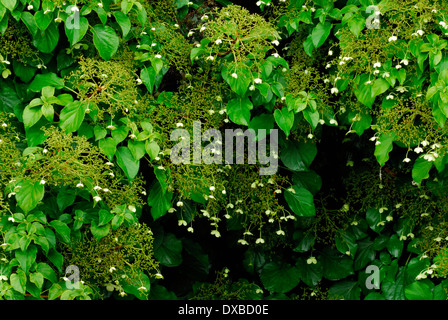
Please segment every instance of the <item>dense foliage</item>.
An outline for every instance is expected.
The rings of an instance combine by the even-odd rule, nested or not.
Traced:
[[[0,299],[389,299],[447,299],[448,251],[448,139],[446,121],[448,117],[448,5],[444,0],[269,0],[237,3],[226,0],[0,0],[0,289]],[[245,140],[247,155],[229,163],[219,162],[229,141],[205,135],[213,129],[245,136],[248,128],[257,134]],[[250,154],[264,140],[269,155]],[[175,162],[171,154],[182,147],[182,161]],[[279,166],[267,170],[277,160]]]

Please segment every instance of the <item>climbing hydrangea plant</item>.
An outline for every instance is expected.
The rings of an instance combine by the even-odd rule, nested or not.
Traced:
[[[239,1],[169,0],[0,0],[0,299],[305,299],[447,299],[448,279],[447,184],[448,143],[446,121],[448,117],[448,7],[444,0],[264,0],[251,3]],[[270,140],[265,156],[279,164],[274,172],[260,175],[267,162],[253,149]],[[248,154],[237,154],[233,163],[226,154],[238,139]],[[171,156],[181,145],[183,150],[181,163]],[[232,139],[213,136],[213,132],[232,133]],[[199,139],[195,128],[200,123]]]

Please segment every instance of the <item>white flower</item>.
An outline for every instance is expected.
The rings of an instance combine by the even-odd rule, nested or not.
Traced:
[[[326,124],[325,123],[325,120],[323,119],[319,119],[318,122],[322,125]]]
[[[32,6],[31,4],[27,6],[27,10],[32,10],[33,8],[33,4]]]
[[[192,228],[191,226],[187,228],[187,231],[193,233],[194,231],[193,226]]]
[[[209,60],[213,61],[214,59],[214,57],[213,56],[209,56],[205,59],[208,60]]]
[[[410,62],[406,59],[404,59],[399,62],[405,65],[408,65],[409,63]]]
[[[374,70],[373,73],[375,75],[379,74],[380,71],[378,70]]]
[[[280,229],[281,230],[277,230],[276,233],[278,235],[285,235],[285,232],[284,231]]]
[[[112,124],[108,126],[105,128],[112,130],[116,129],[115,128],[115,126],[113,126]]]
[[[256,5],[259,6],[262,4],[264,4],[264,2],[262,1],[258,1],[257,0]]]
[[[430,162],[435,161],[435,158],[433,154],[425,154],[424,157],[424,159]]]
[[[200,32],[204,31],[206,28],[207,27],[203,26],[200,28]]]
[[[215,42],[216,45],[218,45],[222,43],[222,40],[218,38]]]
[[[179,207],[182,207],[183,206],[183,202],[182,201],[178,201],[176,205]]]
[[[437,143],[435,143],[430,147],[433,149],[442,147],[441,146],[441,145]]]
[[[222,194],[226,194],[226,190],[224,190],[226,189],[222,190]]]
[[[9,217],[8,220],[8,221],[15,222],[15,219],[13,217]]]
[[[314,137],[312,133],[309,133],[307,137],[309,138],[307,139],[313,139],[313,137]]]
[[[187,226],[187,222],[184,220],[178,220],[178,226],[183,226],[181,225],[186,226]]]
[[[178,123],[177,122],[176,127],[183,127],[183,123]]]
[[[208,16],[204,14],[201,18],[201,20],[207,20],[209,17]]]
[[[383,78],[388,77],[390,77],[390,73],[388,72],[384,72],[382,76]]]
[[[231,76],[236,79],[238,78],[238,75],[236,73],[232,73],[232,75]]]
[[[158,279],[163,279],[164,278],[162,274],[161,273],[157,273],[156,275],[155,273],[155,278]]]
[[[153,57],[160,59],[163,57],[159,54],[157,54]]]
[[[137,84],[140,84],[138,85],[142,84],[142,80],[139,78],[136,79]]]
[[[128,208],[131,212],[135,213],[136,211],[136,207],[132,205],[129,205]]]
[[[278,194],[282,193],[282,190],[280,189],[276,189],[274,192]]]
[[[333,55],[333,51],[331,50],[329,50],[328,53],[329,56],[332,56]]]
[[[215,187],[214,186],[210,186],[209,189],[210,191],[214,191],[215,189]]]
[[[394,99],[394,96],[391,94],[387,96],[386,99],[386,100],[393,99]]]
[[[47,182],[46,181],[42,179],[41,181],[40,179],[40,184],[43,185]]]
[[[392,41],[396,41],[397,39],[397,37],[396,36],[392,36],[390,37],[389,37],[388,41],[391,42]]]
[[[254,81],[256,84],[261,84],[262,83],[262,79],[260,78],[255,78]]]
[[[79,12],[79,8],[76,6],[72,6],[71,9],[72,12]]]
[[[92,189],[96,190],[100,190],[103,189],[99,186],[96,186]]]
[[[140,291],[147,291],[147,288],[143,286],[142,286],[137,289]]]
[[[330,119],[329,123],[332,124],[336,125],[339,123],[334,119]]]
[[[177,210],[175,208],[171,207],[172,208],[168,209],[168,212],[171,213],[175,212]]]
[[[274,41],[270,42],[276,46],[278,46],[279,45],[279,41],[277,40],[272,40]]]
[[[375,62],[377,63],[374,63],[373,67],[376,68],[377,68],[381,67],[381,63],[379,62]]]
[[[401,68],[402,66],[399,64],[398,63],[395,67],[397,70]]]
[[[276,58],[279,58],[280,57],[278,53],[277,53],[270,54]]]
[[[116,268],[112,266],[109,270],[109,272],[113,273],[111,272],[116,271]]]
[[[212,230],[211,233],[211,235],[215,235],[215,237],[219,238],[221,236],[219,231],[217,230]]]
[[[265,240],[264,239],[260,237],[261,238],[256,239],[255,243],[257,244],[261,244],[265,243]]]
[[[423,30],[418,30],[415,32],[421,36],[425,33],[424,32]]]
[[[335,87],[334,86],[331,90],[332,95],[333,94],[336,94],[340,91]]]
[[[414,152],[418,154],[419,153],[423,152],[423,149],[420,147],[416,147],[414,150]]]
[[[98,7],[103,8],[103,4],[100,2],[96,5],[98,5]]]
[[[79,188],[83,188],[84,186],[81,182],[77,184],[76,187]]]
[[[411,161],[411,159],[407,157],[402,161],[407,163]]]
[[[317,261],[315,257],[312,256],[307,259],[307,264],[317,264]]]
[[[249,91],[254,91],[255,90],[255,86],[253,85],[252,84],[249,88]]]
[[[249,243],[244,239],[239,239],[238,242],[239,243],[243,245],[249,245]]]
[[[94,202],[98,202],[102,200],[101,197],[97,196],[95,196],[92,198],[96,201]]]

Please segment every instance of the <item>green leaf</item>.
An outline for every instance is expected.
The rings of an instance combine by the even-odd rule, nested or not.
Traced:
[[[280,157],[283,163],[290,169],[294,171],[308,171],[308,169],[317,154],[317,148],[315,143],[311,142],[296,142],[292,140],[288,140],[286,146],[281,150]]]
[[[366,84],[370,79],[369,75],[364,73],[360,75],[355,76],[354,84],[353,93],[354,91],[356,97],[362,104],[371,109],[373,104],[375,101],[375,97],[372,93],[373,87],[371,84]]]
[[[98,226],[95,221],[92,221],[91,224],[90,229],[92,233],[92,234],[96,239],[98,241],[102,238],[108,235],[110,231],[110,226],[111,225],[107,224],[103,226]]]
[[[360,270],[367,266],[370,263],[375,259],[376,253],[374,246],[374,242],[367,239],[363,239],[358,242],[358,247],[356,256],[354,262],[354,269],[356,270]]]
[[[295,172],[292,177],[293,181],[293,184],[306,189],[312,193],[313,195],[317,193],[321,188],[322,184],[322,180],[320,176],[315,172],[311,170],[312,171],[306,172],[304,171],[300,172]]]
[[[364,28],[366,24],[365,22],[366,22],[365,18],[359,15],[356,15],[348,21],[349,28],[352,33],[358,38],[361,32]]]
[[[156,181],[151,189],[150,193],[148,197],[148,205],[151,206],[151,214],[154,220],[156,220],[166,214],[168,209],[171,207],[172,192],[166,192],[161,186],[160,182]]]
[[[266,289],[270,291],[270,292],[285,293],[290,291],[298,285],[300,280],[300,274],[299,270],[295,267],[285,263],[276,261],[265,264],[261,272],[260,277],[261,281]]]
[[[378,140],[379,144],[376,144],[374,154],[380,166],[384,166],[384,164],[388,161],[389,157],[389,152],[392,151],[393,147],[393,142],[395,138],[395,133],[393,132],[388,132],[390,133],[381,134]]]
[[[253,107],[252,103],[248,97],[243,98],[235,98],[229,101],[227,105],[227,113],[231,121],[237,124],[248,126],[250,121],[251,114],[250,111]]]
[[[22,294],[25,294],[26,290],[26,285],[27,279],[26,274],[23,270],[19,269],[16,273],[11,274],[10,279],[11,286],[17,291]]]
[[[53,52],[57,45],[59,40],[59,31],[55,23],[53,21],[45,31],[37,30],[36,34],[33,38],[32,44],[43,53],[49,53]]]
[[[41,31],[45,31],[53,20],[53,15],[50,13],[44,14],[44,11],[40,10],[41,11],[37,11],[34,15],[34,17],[36,24]]]
[[[40,184],[40,181],[33,182],[33,181],[26,180],[20,183],[21,189],[17,192],[16,197],[17,203],[22,210],[26,213],[30,212],[30,211],[36,207],[39,202],[43,199],[44,195],[44,185]]]
[[[286,136],[287,137],[288,137],[291,129],[292,129],[294,122],[294,112],[292,111],[288,111],[288,107],[283,107],[281,110],[277,109],[275,110],[274,115],[275,120],[278,125],[284,132]]]
[[[68,39],[70,43],[71,48],[72,47],[77,43],[82,40],[85,35],[87,32],[89,27],[89,23],[86,17],[81,16],[79,19],[79,27],[75,27],[71,25],[66,23],[65,26],[65,32]]]
[[[169,233],[165,233],[162,240],[159,245],[154,247],[154,255],[156,259],[161,264],[168,267],[174,267],[179,266],[182,262],[182,241],[176,238],[175,234]]]
[[[54,228],[57,234],[61,237],[62,241],[68,244],[70,244],[70,238],[71,240],[70,233],[71,235],[71,230],[67,225],[67,224],[59,220],[52,220],[49,224]]]
[[[64,258],[61,253],[60,253],[56,250],[53,248],[51,248],[46,256],[57,268],[60,273],[62,273],[62,269],[63,263]]]
[[[152,66],[148,67],[145,67],[141,70],[140,77],[142,81],[145,85],[150,93],[151,94],[153,93],[154,87],[156,80],[156,76],[157,74],[155,70]]]
[[[93,37],[93,42],[99,53],[101,57],[105,60],[110,60],[112,56],[116,54],[119,44],[119,39],[114,29],[110,27],[100,24],[98,24],[92,27]]]
[[[232,90],[242,98],[247,91],[247,90],[253,78],[248,76],[252,74],[249,68],[244,64],[240,63],[235,66],[230,67],[229,69],[225,68],[222,69],[221,74],[224,80],[228,83]],[[236,78],[231,75],[235,74]]]
[[[140,165],[140,161],[135,159],[132,154],[128,147],[127,147],[122,146],[117,149],[116,155],[117,159],[117,163],[119,166],[123,171],[129,180],[133,180],[136,176],[138,173]]]
[[[433,300],[433,293],[434,285],[430,280],[426,279],[424,280],[416,281],[405,287],[405,295],[408,300]]]
[[[122,12],[120,11],[115,11],[113,14],[117,22],[120,26],[122,30],[123,36],[123,38],[125,38],[129,32],[131,28],[131,23],[129,17]]]
[[[400,241],[397,235],[395,234],[394,233],[389,239],[386,247],[390,254],[396,258],[398,258],[400,257],[403,250],[403,241]]]
[[[60,128],[61,128],[67,132],[74,132],[78,130],[82,123],[84,119],[86,108],[86,104],[77,100],[66,105],[62,110],[60,114],[60,120],[59,124]]]
[[[322,252],[322,254],[317,258],[321,260],[323,268],[323,276],[329,280],[335,281],[340,280],[348,276],[353,274],[353,262],[350,258],[345,255],[338,254],[334,249],[325,248]]]
[[[312,42],[314,46],[314,47],[318,48],[323,45],[325,41],[328,37],[330,33],[333,26],[332,23],[328,22],[321,23],[323,22],[318,23],[314,28],[311,34]]]
[[[107,210],[101,209],[99,211],[99,221],[98,226],[102,226],[107,224],[114,216],[115,215],[111,213]]]
[[[19,263],[20,266],[25,273],[28,273],[29,270],[32,265],[36,260],[37,253],[37,249],[35,245],[29,245],[26,251],[21,250],[19,249],[15,250],[15,257]]]
[[[297,215],[303,217],[310,217],[315,215],[315,208],[313,198],[313,196],[307,189],[293,185],[291,191],[287,190],[285,192],[285,199],[292,211]]]
[[[381,78],[377,78],[374,82],[371,91],[372,97],[375,97],[385,92],[389,89],[390,85],[387,81]]]
[[[160,148],[156,141],[145,140],[145,150],[148,155],[149,155],[151,160],[154,160],[158,155],[160,151]]]
[[[43,113],[41,108],[34,108],[29,106],[31,105],[27,105],[24,110],[23,113],[23,122],[26,130],[27,129],[31,127],[39,121],[42,116]]]
[[[424,157],[420,157],[418,158],[417,158],[413,166],[412,171],[412,176],[413,180],[419,184],[420,184],[423,179],[425,179],[429,178],[429,173],[433,165],[433,162],[428,161],[423,158]]]
[[[42,289],[43,284],[44,280],[44,276],[40,273],[39,272],[35,272],[30,274],[30,282],[34,283],[39,289]]]
[[[296,264],[296,269],[297,267],[300,272],[300,277],[303,282],[309,286],[312,287],[316,286],[322,279],[323,273],[322,265],[320,261],[317,261],[316,265],[315,263],[308,264],[304,258],[299,258]]]
[[[343,281],[333,285],[328,291],[328,299],[331,300],[360,300],[361,288],[358,283],[359,282],[353,281]]]
[[[46,263],[40,262],[37,264],[36,271],[43,275],[44,278],[47,279],[52,282],[57,282],[57,277],[55,271]]]
[[[31,83],[28,87],[28,89],[34,92],[39,92],[45,87],[49,86],[54,87],[57,89],[61,89],[64,87],[64,83],[63,79],[59,78],[55,73],[49,72],[51,73],[41,74],[37,74]]]
[[[116,147],[117,145],[113,138],[109,137],[108,138],[100,140],[99,143],[99,147],[102,151],[104,154],[108,156],[109,160],[112,160],[116,152]]]
[[[15,8],[17,4],[17,0],[1,0],[1,2],[8,10],[13,11]]]

